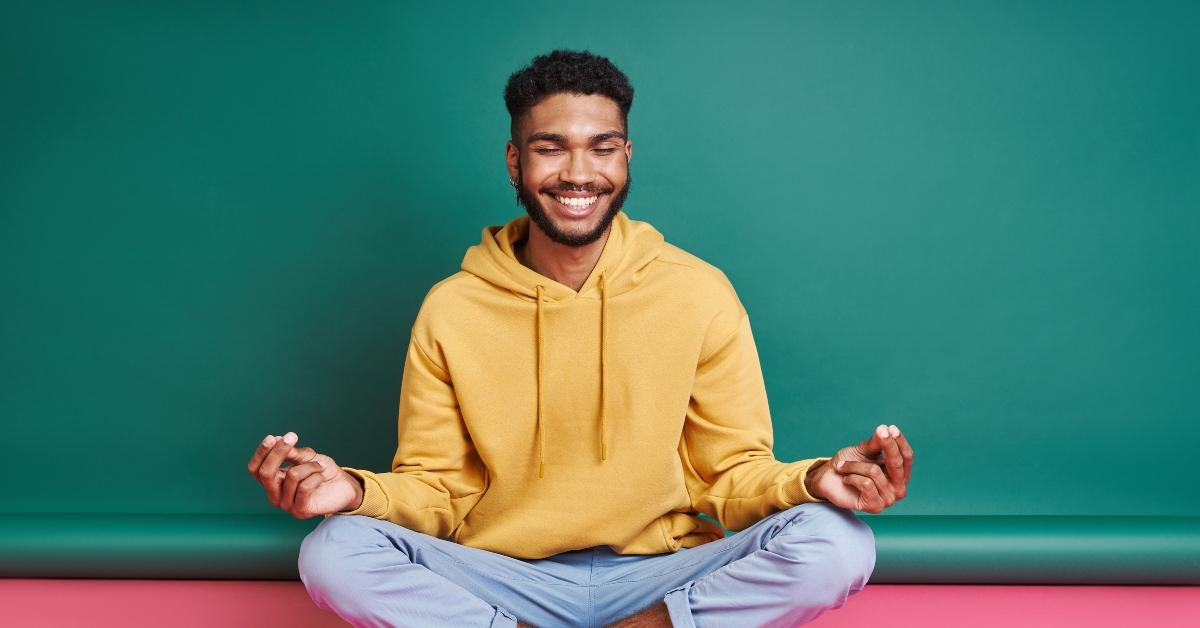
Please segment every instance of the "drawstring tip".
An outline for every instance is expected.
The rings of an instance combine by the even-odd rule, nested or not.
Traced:
[[[602,444],[601,447],[601,459],[602,461],[607,459],[606,450],[606,445]]]
[[[543,463],[539,463],[539,478],[545,477],[544,476],[544,461]]]

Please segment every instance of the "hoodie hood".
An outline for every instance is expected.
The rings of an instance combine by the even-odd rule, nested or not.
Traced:
[[[534,302],[537,355],[537,386],[536,419],[539,454],[539,477],[544,477],[545,457],[545,431],[543,427],[543,390],[544,340],[548,331],[542,303],[566,302],[581,297],[598,298],[601,304],[599,365],[600,381],[599,459],[607,460],[606,435],[606,417],[607,398],[605,394],[606,363],[608,359],[608,298],[635,289],[643,277],[644,269],[659,256],[664,240],[663,235],[648,223],[629,219],[622,210],[614,218],[602,253],[587,279],[578,292],[521,264],[515,255],[514,244],[526,238],[530,227],[530,217],[524,214],[502,226],[490,226],[483,229],[480,243],[468,248],[461,265],[462,270],[512,294],[515,298]]]

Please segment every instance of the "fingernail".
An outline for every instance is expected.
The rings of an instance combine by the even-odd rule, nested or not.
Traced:
[[[273,442],[275,438],[271,435],[267,435],[262,441],[262,445],[266,446],[270,446]]]
[[[888,429],[886,425],[881,425],[876,430],[877,434],[881,437],[888,437]]]
[[[293,445],[298,441],[298,436],[293,432],[289,432],[284,435],[284,441],[289,445]]]
[[[839,469],[840,469],[844,466],[845,462],[846,461],[838,461],[836,464],[836,468]]]
[[[889,428],[890,432],[893,437],[899,436],[899,430],[897,426],[895,425],[890,425]]]

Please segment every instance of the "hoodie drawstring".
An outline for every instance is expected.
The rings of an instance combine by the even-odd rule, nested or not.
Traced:
[[[599,423],[600,435],[601,461],[606,460],[606,428],[605,424],[606,414],[606,351],[607,343],[606,332],[607,328],[606,319],[607,314],[606,299],[606,275],[602,272],[599,279],[599,287],[601,299],[600,334],[600,419]]]
[[[542,306],[544,287],[540,284],[535,287],[537,300],[536,311],[537,372],[536,379],[537,384],[536,401],[536,427],[539,439],[539,478],[544,477],[545,455],[545,446],[544,429],[542,423],[542,402],[543,338],[544,334]]]
[[[535,285],[536,295],[536,342],[537,346],[536,371],[537,394],[536,403],[536,426],[539,442],[539,468],[538,477],[543,479],[545,464],[545,438],[542,418],[543,390],[544,343],[543,285]],[[606,416],[607,396],[606,385],[607,319],[608,314],[606,284],[606,275],[601,272],[598,285],[601,299],[600,332],[600,413],[599,428],[601,461],[607,460],[606,431]]]

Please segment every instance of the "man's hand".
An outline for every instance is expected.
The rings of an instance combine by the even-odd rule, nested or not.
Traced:
[[[906,439],[895,425],[880,425],[871,436],[857,445],[840,449],[831,460],[808,471],[805,484],[811,494],[843,508],[855,509],[876,514],[907,496],[906,486],[911,476],[913,452]],[[886,473],[880,468],[885,465]]]
[[[363,489],[359,481],[341,469],[331,457],[316,452],[310,448],[295,448],[298,437],[294,432],[289,432],[281,438],[269,434],[256,449],[248,465],[248,472],[263,485],[272,504],[290,513],[299,520],[355,508],[362,504]],[[293,464],[285,469],[279,467],[285,460]]]

